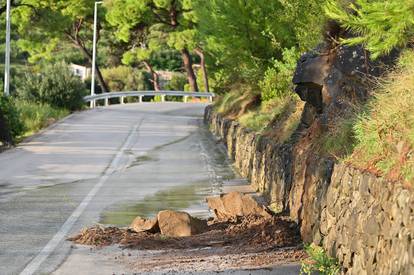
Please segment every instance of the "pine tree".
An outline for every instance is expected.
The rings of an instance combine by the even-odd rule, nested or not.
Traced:
[[[414,37],[414,0],[357,0],[353,3],[341,4],[334,0],[330,0],[326,6],[326,12],[328,16],[337,21],[345,28],[352,31],[357,36],[352,38],[344,39],[342,42],[349,45],[362,44],[370,51],[373,58],[377,58],[381,55],[389,53],[393,49],[397,47],[405,47]]]

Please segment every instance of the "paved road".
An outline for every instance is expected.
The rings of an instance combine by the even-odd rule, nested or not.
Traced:
[[[220,192],[223,180],[233,178],[234,174],[223,155],[202,125],[202,117],[205,104],[155,103],[114,106],[77,113],[50,129],[14,149],[0,154],[0,274],[49,274],[53,272],[63,274],[72,268],[68,264],[76,252],[65,239],[87,226],[97,223],[127,225],[136,214],[150,216],[158,210],[167,208],[185,209],[199,216],[209,215],[202,201],[203,196]],[[117,266],[108,266],[101,269],[111,273]],[[84,274],[96,274],[84,270]]]

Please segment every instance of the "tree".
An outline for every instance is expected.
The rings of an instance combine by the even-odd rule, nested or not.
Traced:
[[[34,8],[30,2],[32,1],[18,0],[10,0],[11,8],[13,8],[25,6],[30,8]],[[7,8],[6,1],[7,0],[2,0],[0,6],[0,15],[4,14],[5,13]]]
[[[123,38],[124,40],[128,40],[144,27],[148,30],[148,35],[153,43],[153,45],[161,45],[166,44],[181,52],[181,54],[185,71],[192,91],[198,91],[196,79],[192,65],[192,59],[188,47],[185,43],[178,43],[177,37],[181,37],[191,32],[194,28],[195,24],[190,17],[185,15],[192,11],[192,1],[184,0],[110,0],[105,3],[109,8],[108,19],[112,24],[117,26],[118,30],[118,36]],[[149,51],[152,48],[148,47]]]
[[[133,8],[132,6],[127,9],[121,4],[128,4],[118,1],[107,1],[107,6],[110,11],[107,15],[108,22],[117,29],[116,37],[121,41],[127,43],[126,50],[123,55],[122,62],[127,65],[132,65],[138,63],[142,63],[152,78],[151,80],[155,91],[160,91],[159,80],[159,76],[151,64],[150,60],[153,53],[160,49],[158,38],[153,35],[150,31],[151,24],[151,20],[147,18],[140,18],[138,21],[136,16],[144,16],[145,13],[139,13],[144,11],[139,8],[130,10],[129,8]]]
[[[330,0],[326,7],[326,11],[329,17],[338,21],[344,27],[353,32],[356,36],[351,38],[343,39],[342,42],[350,45],[359,44],[364,44],[366,48],[370,51],[373,58],[376,58],[381,55],[389,53],[393,49],[397,47],[403,47],[414,40],[414,0],[389,0],[385,1],[381,0],[356,0],[345,5],[342,5],[336,1]]]
[[[18,28],[21,37],[18,43],[21,48],[31,54],[29,61],[36,62],[41,59],[51,59],[55,50],[64,42],[69,43],[80,51],[87,60],[92,64],[92,54],[91,50],[92,46],[94,1],[90,0],[67,0],[63,1],[55,0],[22,0],[20,6],[15,11],[14,21]],[[103,92],[109,92],[98,65],[96,67],[97,79]],[[98,26],[98,38],[99,33],[102,28],[102,22]],[[100,16],[100,23],[104,17],[101,11]]]
[[[293,28],[285,21],[282,4],[278,1],[267,1],[263,0],[255,1],[248,1],[230,0],[226,1],[216,0],[207,1],[199,0],[194,4],[196,15],[199,21],[199,29],[200,35],[204,40],[206,45],[205,50],[211,55],[214,62],[211,67],[216,67],[216,71],[226,74],[226,78],[231,82],[242,80],[249,82],[254,82],[258,79],[270,62],[272,58],[280,58],[282,48],[290,46],[295,43]]]
[[[251,86],[253,91],[258,89],[258,84],[263,78],[264,73],[269,67],[273,67],[274,61],[282,61],[284,49],[296,48],[303,52],[315,46],[320,41],[324,19],[323,8],[325,0],[277,0],[273,1],[263,0],[211,0],[207,1],[201,0],[192,0],[192,5],[194,9],[198,32],[197,36],[200,40],[203,49],[207,56],[207,64],[215,82],[219,81],[223,84],[221,88],[227,88],[236,82],[241,82],[245,85]]]

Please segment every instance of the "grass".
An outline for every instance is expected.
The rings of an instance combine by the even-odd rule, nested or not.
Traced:
[[[368,105],[368,109],[358,117],[353,127],[355,135],[356,143],[353,153],[345,160],[356,166],[375,172],[392,180],[400,180],[411,183],[414,183],[414,72],[414,51],[408,50],[402,54],[398,68],[391,74],[381,81],[380,85],[376,92],[375,96]]]
[[[256,108],[260,104],[259,95],[246,86],[237,86],[239,87],[234,87],[232,91],[225,94],[219,97],[215,102],[214,107],[217,112],[231,119],[237,119],[244,114],[250,110]]]
[[[279,142],[284,142],[288,140],[296,129],[300,122],[304,104],[294,93],[287,93],[282,96],[278,96],[266,101],[260,102],[260,98],[258,94],[246,88],[241,87],[223,95],[216,100],[214,107],[217,112],[228,118],[238,120],[241,125],[263,135],[269,136],[275,139]]]
[[[282,98],[275,98],[271,100],[263,102],[259,107],[240,116],[239,121],[243,126],[251,129],[258,132],[261,132],[266,129],[268,125],[272,122],[274,118],[281,115],[287,111],[291,102],[291,97],[284,97]]]
[[[68,115],[69,111],[68,110],[55,108],[47,104],[36,103],[25,101],[20,100],[16,102],[16,106],[20,114],[20,117],[24,125],[25,132],[19,139],[29,136],[46,127],[50,125],[56,121]]]
[[[309,258],[302,262],[300,274],[305,274],[310,275],[314,274],[331,275],[335,275],[340,273],[340,267],[338,264],[337,260],[328,256],[323,249],[323,248],[313,244],[305,245],[305,250],[308,254]]]
[[[283,97],[277,97],[262,103],[260,107],[250,111],[239,117],[239,121],[242,125],[266,136],[270,136],[280,142],[284,142],[289,139],[299,124],[304,104],[298,98],[298,97],[292,94],[288,94]]]
[[[318,143],[320,144],[319,151],[321,154],[335,157],[337,159],[342,160],[351,155],[355,147],[356,141],[354,126],[357,120],[357,110],[353,110],[343,117],[338,119],[335,123],[335,125],[330,125],[329,130],[322,134]]]

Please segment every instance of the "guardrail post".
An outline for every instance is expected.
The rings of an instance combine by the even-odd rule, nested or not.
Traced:
[[[120,104],[125,104],[125,100],[124,102],[125,97],[123,96],[121,96],[120,100]]]
[[[95,100],[91,100],[90,103],[90,108],[92,109],[96,107],[96,101]]]
[[[109,99],[107,98],[105,98],[105,105],[106,107],[109,106]]]
[[[139,103],[142,103],[143,101],[143,96],[139,96]]]
[[[188,99],[188,96],[184,96],[184,103],[187,103]]]
[[[161,95],[161,102],[165,102],[165,95]]]

